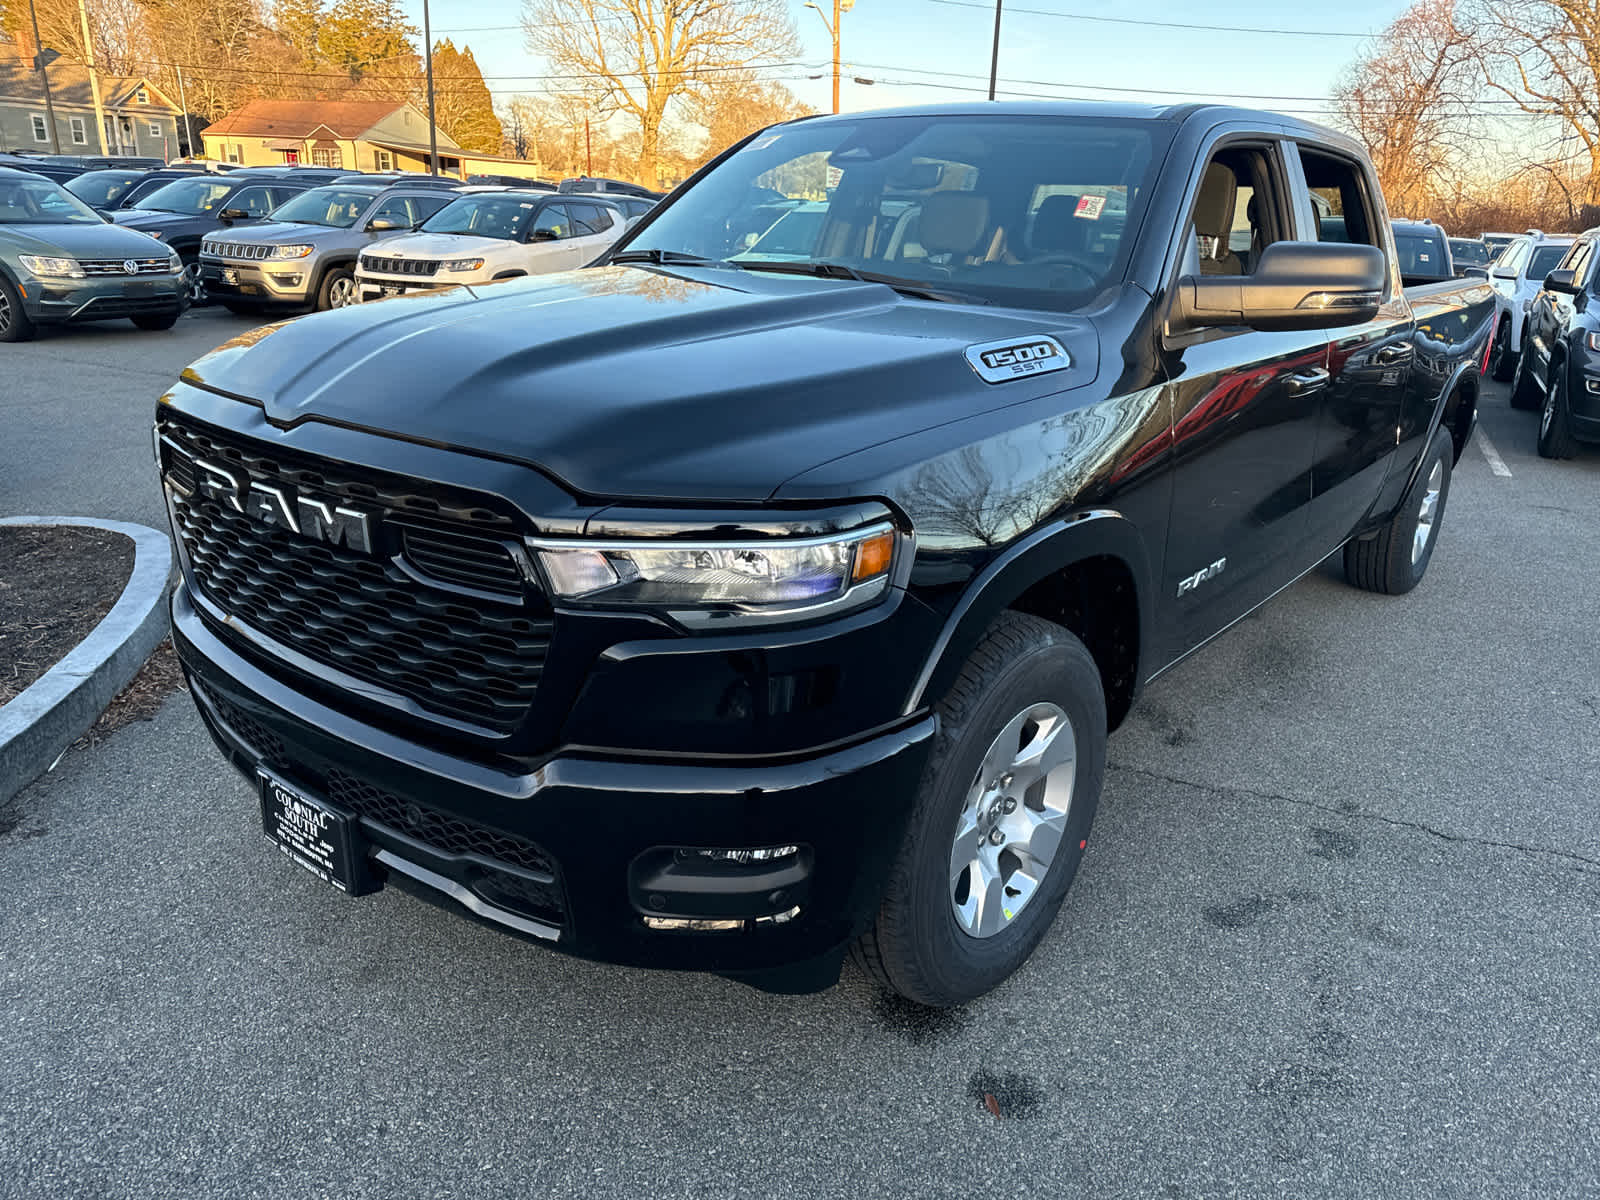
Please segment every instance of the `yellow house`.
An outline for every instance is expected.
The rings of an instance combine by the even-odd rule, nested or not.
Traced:
[[[343,168],[353,171],[428,170],[428,122],[424,113],[411,103],[390,101],[299,100],[254,100],[213,122],[201,133],[207,157],[247,166],[298,164]],[[440,174],[460,175],[463,155],[457,143],[441,131],[437,138]]]

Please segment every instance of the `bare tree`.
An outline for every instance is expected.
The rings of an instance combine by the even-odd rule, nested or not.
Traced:
[[[598,92],[598,114],[626,113],[637,122],[640,140],[638,174],[649,184],[657,183],[662,124],[674,99],[698,94],[714,75],[797,53],[796,40],[784,0],[525,0],[524,26],[530,48],[544,57],[553,73],[591,81]]]
[[[1458,14],[1456,0],[1419,0],[1378,36],[1375,46],[1357,59],[1333,91],[1338,117],[1369,150],[1392,213],[1421,217],[1435,198],[1445,191],[1448,178],[1465,155],[1472,128],[1471,106],[1483,90],[1478,48],[1471,31]]]
[[[1580,161],[1583,167],[1582,200],[1591,203],[1600,198],[1600,0],[1468,0],[1462,18],[1477,23],[1488,87],[1511,101],[1521,113],[1548,118],[1555,133],[1544,154],[1530,156],[1564,162]]]
[[[751,71],[730,71],[708,81],[686,106],[689,119],[706,130],[707,140],[697,160],[704,162],[745,136],[767,126],[813,112],[780,83],[761,80]]]

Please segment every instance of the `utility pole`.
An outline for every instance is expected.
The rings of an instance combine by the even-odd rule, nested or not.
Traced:
[[[988,99],[992,102],[996,97],[997,72],[1000,41],[1002,6],[1003,0],[995,0],[996,4]]]
[[[91,92],[99,137],[100,151],[102,155],[108,155],[105,127],[105,118],[95,61],[93,40],[90,31],[85,0],[78,0],[78,5],[85,51],[86,65],[91,87]]]
[[[41,43],[34,0],[29,0],[29,5],[33,36],[34,61],[43,91],[49,129],[49,142],[53,153],[60,153],[59,137],[47,73],[48,61],[45,56],[45,50]]]
[[[185,84],[181,67],[175,67],[176,75],[180,91],[180,103],[183,109],[184,133],[182,140],[184,151],[190,157],[194,156],[193,137],[192,128],[186,98]]]
[[[585,177],[592,176],[592,140],[590,119],[585,117],[585,142],[586,154]]]
[[[423,0],[426,81],[427,91],[430,153],[429,160],[429,175],[438,176],[437,126],[435,116],[435,96],[429,7],[428,0]]]
[[[819,4],[811,0],[807,0],[803,6],[817,11],[829,33],[832,45],[832,110],[836,115],[840,110],[841,52],[841,16],[853,8],[855,0],[833,0],[833,15],[831,24]]]

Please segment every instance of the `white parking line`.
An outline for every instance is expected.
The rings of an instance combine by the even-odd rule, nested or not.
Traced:
[[[1476,432],[1476,440],[1490,469],[1495,475],[1507,478],[1513,477],[1511,471],[1491,442],[1480,427]]]

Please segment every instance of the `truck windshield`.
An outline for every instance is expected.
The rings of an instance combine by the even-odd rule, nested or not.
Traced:
[[[74,224],[95,225],[104,224],[104,218],[56,184],[43,178],[19,179],[0,179],[0,225],[33,224]]]
[[[461,197],[451,202],[420,226],[421,231],[431,233],[462,234],[513,241],[520,237],[529,219],[540,203],[539,199],[519,194],[481,194]]]
[[[221,180],[195,178],[174,181],[136,202],[132,207],[140,210],[169,212],[192,215],[211,212],[221,206],[221,202],[240,185]]]
[[[362,213],[371,203],[375,193],[370,190],[360,190],[335,187],[322,187],[309,190],[292,198],[271,213],[274,222],[289,222],[336,228],[348,228],[354,225]]]
[[[625,245],[629,258],[653,252],[713,259],[754,271],[818,264],[979,298],[990,303],[1061,309],[1079,307],[1122,274],[1169,130],[1163,122],[1070,116],[913,115],[799,122],[764,131],[716,167]]]

